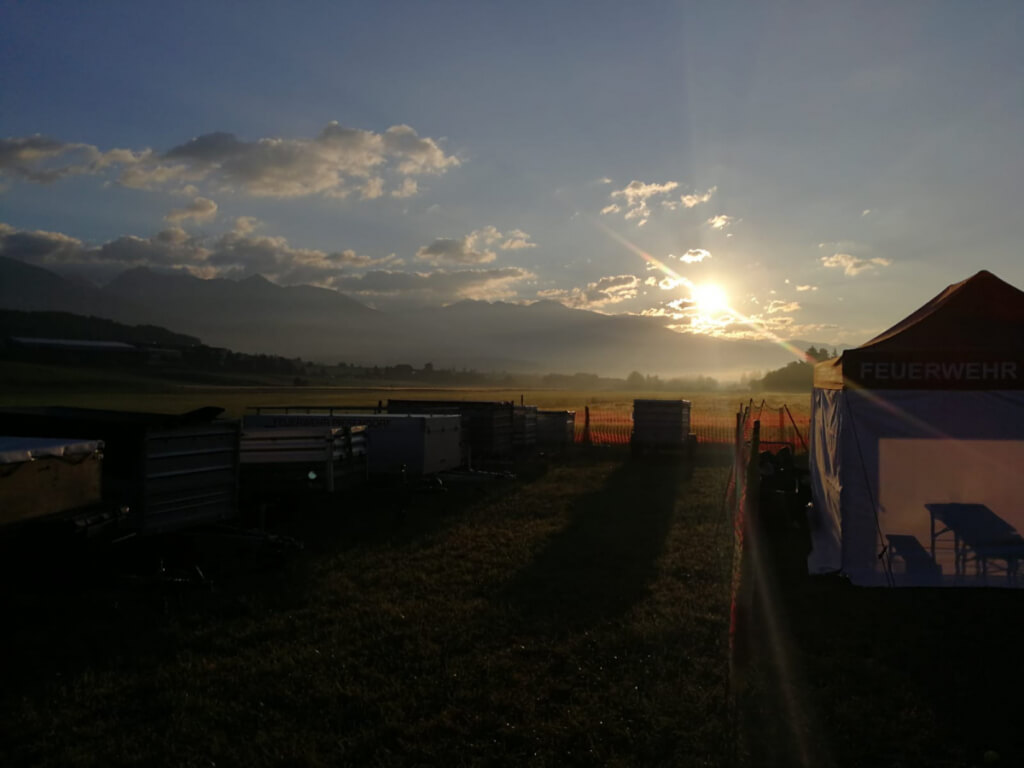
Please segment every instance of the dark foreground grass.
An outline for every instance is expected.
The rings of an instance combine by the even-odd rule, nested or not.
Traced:
[[[737,736],[743,764],[765,766],[889,766],[896,767],[1024,766],[1024,731],[1021,705],[1024,688],[1024,592],[1006,589],[915,589],[855,588],[837,578],[777,579],[777,569],[768,568],[758,590],[754,622],[749,636],[750,664],[739,691]],[[780,554],[779,541],[767,541],[764,550],[767,563]]]
[[[195,590],[142,580],[127,582],[84,568],[50,585],[30,584],[24,571],[6,575],[2,595],[4,653],[0,657],[0,765],[727,765],[735,758],[727,697],[728,528],[720,510],[727,469],[699,464],[689,473],[674,462],[628,462],[623,455],[604,453],[557,463],[520,479],[452,487],[446,492],[370,488],[345,494],[337,505],[287,505],[277,510],[276,528],[306,542],[304,551],[277,556],[202,539],[132,549],[124,568],[145,578],[163,556],[167,569],[198,562],[215,577],[212,590]]]

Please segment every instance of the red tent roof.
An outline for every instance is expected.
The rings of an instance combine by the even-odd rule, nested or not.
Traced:
[[[984,269],[968,279],[950,286],[909,316],[858,348],[908,349],[939,345],[945,348],[962,348],[966,349],[1015,347],[1024,344],[1024,292]]]
[[[835,388],[848,385],[875,388],[1024,389],[1024,292],[984,270],[967,279],[950,286],[906,318],[861,346],[847,351],[839,358],[818,364],[815,370],[815,387]]]

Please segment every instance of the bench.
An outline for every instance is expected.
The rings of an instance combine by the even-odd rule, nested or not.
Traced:
[[[887,534],[890,556],[902,559],[905,565],[905,573],[913,577],[915,581],[923,580],[927,583],[938,584],[941,579],[942,568],[914,535]]]

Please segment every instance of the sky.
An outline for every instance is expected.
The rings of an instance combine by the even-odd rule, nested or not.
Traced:
[[[184,269],[200,277],[242,278],[259,273],[281,284],[330,286],[383,311],[471,300],[530,302],[545,299],[609,314],[652,314],[676,330],[730,336],[772,335],[856,346],[899,320],[947,286],[984,269],[1024,288],[1024,5],[1019,2],[571,2],[25,3],[0,1],[0,254],[102,283],[126,268]]]

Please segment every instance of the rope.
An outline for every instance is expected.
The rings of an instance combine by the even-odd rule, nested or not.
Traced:
[[[788,404],[784,404],[783,407],[788,415],[791,423],[792,423],[794,430],[802,445],[805,451],[809,452],[809,447],[806,441],[802,435],[788,406]]]

